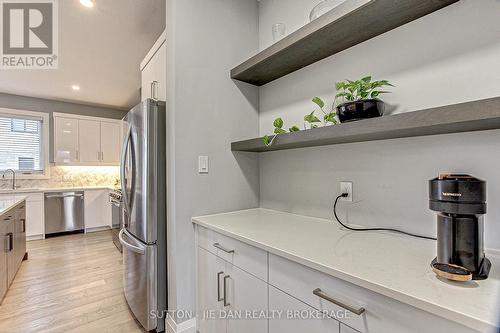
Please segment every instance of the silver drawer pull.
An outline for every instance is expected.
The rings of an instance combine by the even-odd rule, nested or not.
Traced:
[[[218,243],[214,243],[213,246],[229,254],[231,254],[235,252],[234,250],[230,250],[222,246]]]
[[[230,306],[232,304],[228,302],[227,301],[227,281],[230,277],[230,275],[226,275],[228,276],[224,276],[223,282],[224,298],[223,297],[224,304],[223,302],[224,307]]]
[[[217,275],[217,301],[219,302],[224,300],[224,298],[220,296],[221,292],[220,294],[220,276],[224,274],[224,272],[218,272]]]
[[[365,309],[363,308],[356,309],[332,298],[326,294],[322,292],[323,291],[319,288],[318,288],[313,291],[313,294],[332,303],[341,307],[357,315],[362,315],[365,311]]]

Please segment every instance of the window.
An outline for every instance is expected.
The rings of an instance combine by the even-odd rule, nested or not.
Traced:
[[[25,171],[28,170],[34,170],[35,168],[35,158],[31,157],[19,157],[18,160],[19,170]]]
[[[12,169],[19,173],[20,178],[38,178],[42,176],[47,176],[48,166],[48,114],[16,110],[0,109],[0,172],[8,169]]]
[[[15,119],[11,119],[11,132],[15,132],[38,133],[40,130],[40,121],[35,120]]]

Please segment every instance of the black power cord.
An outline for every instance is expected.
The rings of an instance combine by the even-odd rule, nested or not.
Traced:
[[[436,238],[425,236],[415,234],[396,229],[390,228],[383,228],[379,227],[371,228],[356,228],[350,227],[341,222],[337,214],[336,210],[339,198],[348,197],[348,193],[342,193],[342,194],[336,197],[333,207],[333,211],[335,218],[340,225],[345,228],[352,231],[387,231],[404,234],[410,236],[418,238],[433,240],[437,240]]]

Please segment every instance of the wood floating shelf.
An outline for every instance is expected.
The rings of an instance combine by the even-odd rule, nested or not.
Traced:
[[[231,78],[259,86],[263,85],[346,49],[445,7],[460,0],[348,0],[332,10],[323,15],[266,49],[231,70]]]
[[[390,139],[456,133],[496,129],[500,129],[500,97],[463,103],[417,111],[385,116],[313,129],[279,135],[270,146],[265,146],[260,138],[241,141],[231,143],[231,151],[262,152],[329,145]]]

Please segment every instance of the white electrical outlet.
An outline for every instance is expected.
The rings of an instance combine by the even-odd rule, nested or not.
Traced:
[[[352,202],[353,200],[353,182],[340,182],[340,193],[348,193],[348,195],[347,197],[343,197],[339,200],[344,201]]]

